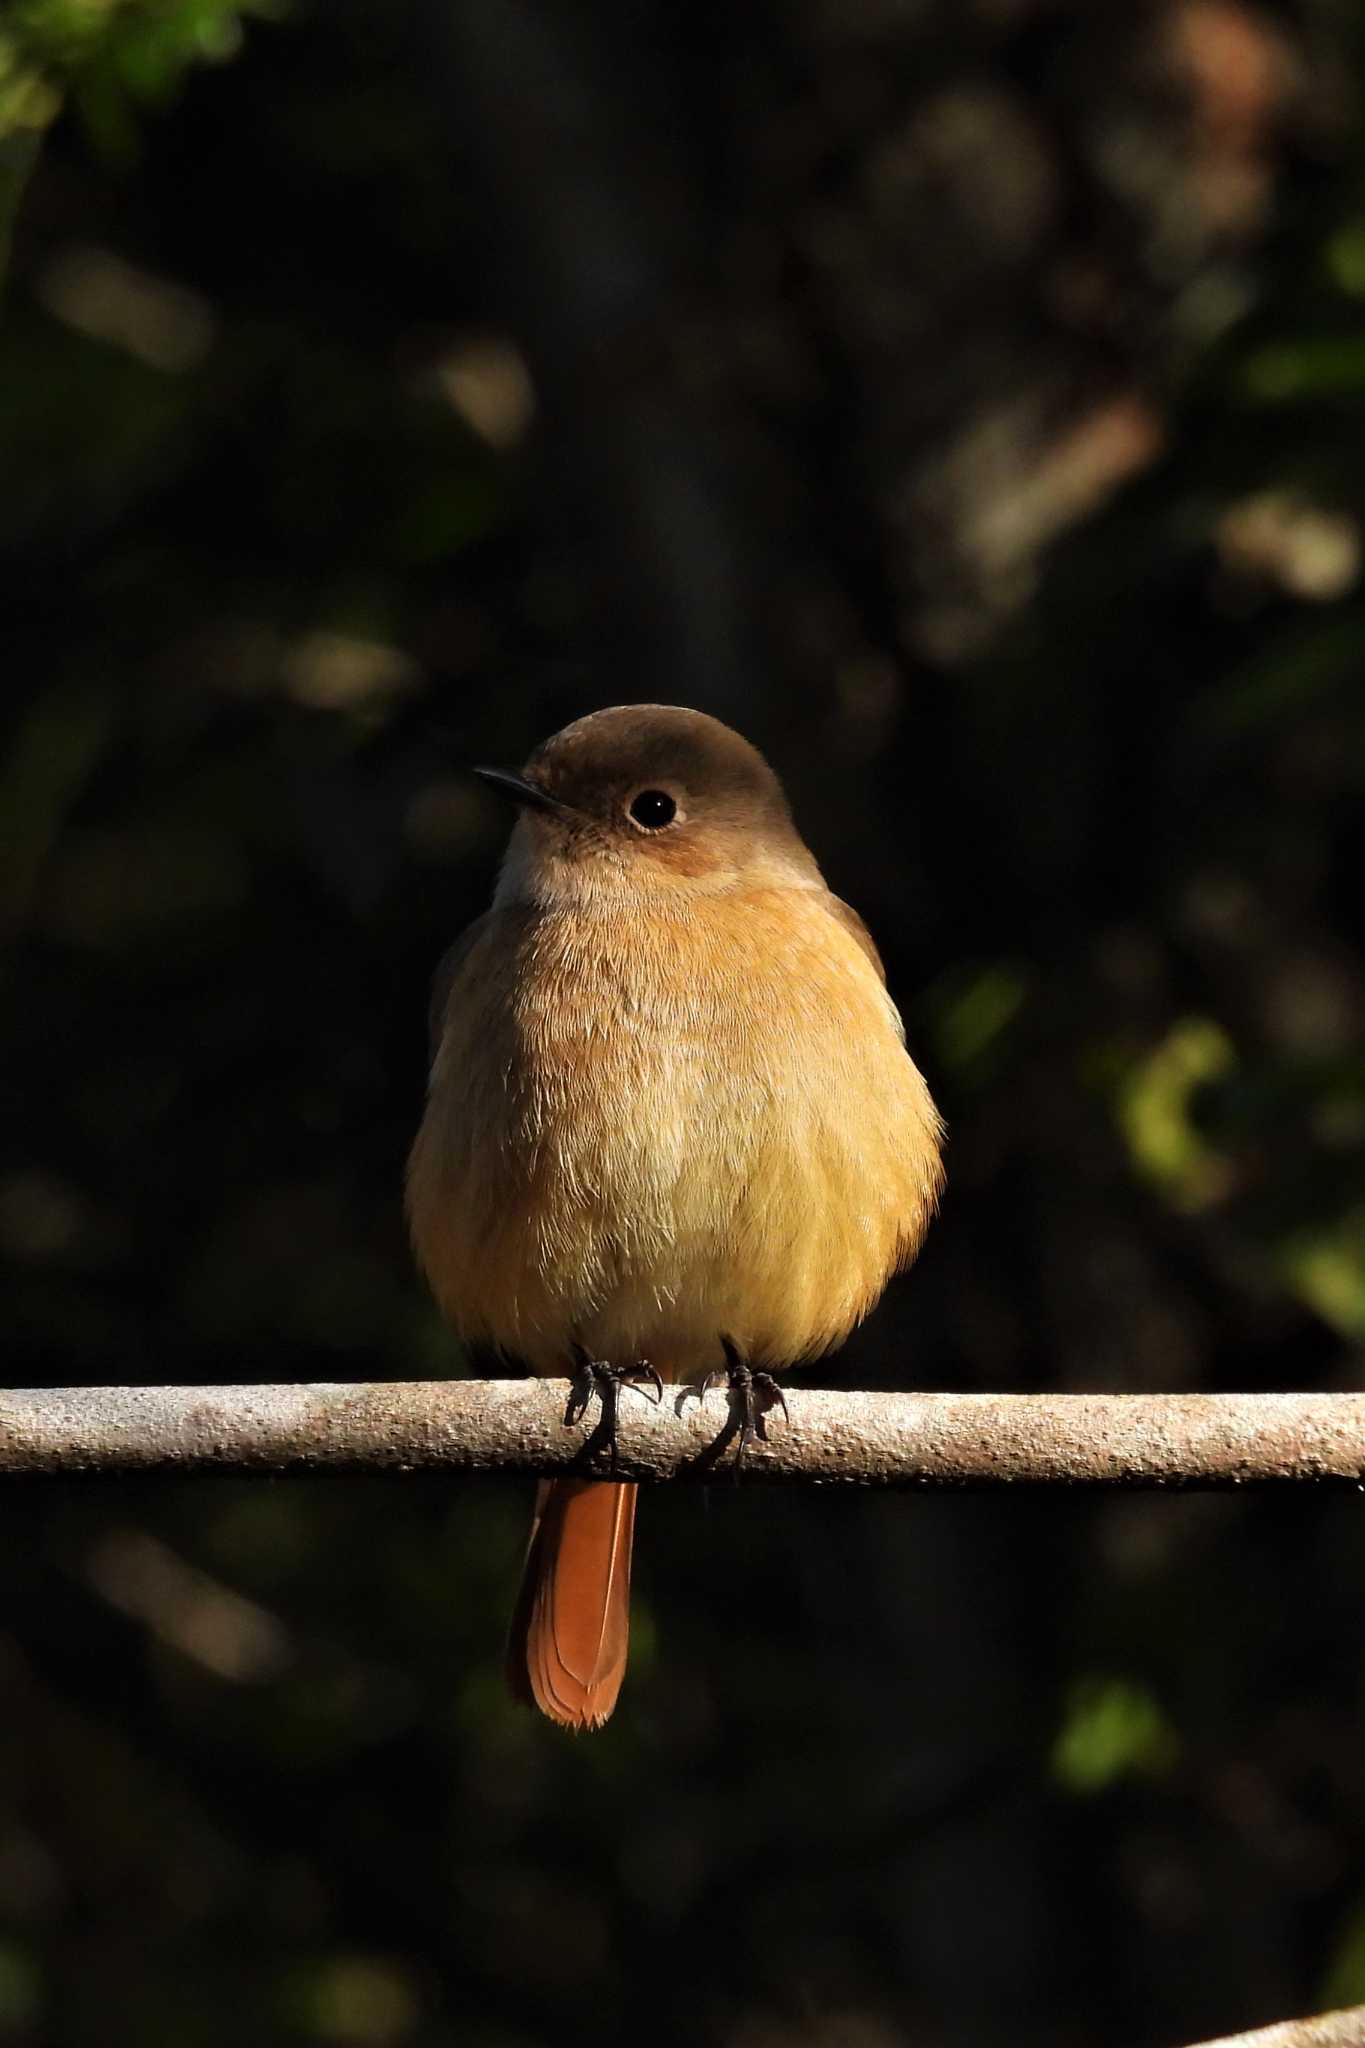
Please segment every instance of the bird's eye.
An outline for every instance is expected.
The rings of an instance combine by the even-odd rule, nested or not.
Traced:
[[[638,793],[630,802],[629,815],[639,825],[647,830],[654,831],[662,829],[672,823],[677,813],[677,805],[673,797],[663,791],[655,789],[647,789]]]

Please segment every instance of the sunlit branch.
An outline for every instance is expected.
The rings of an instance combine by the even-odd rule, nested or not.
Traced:
[[[1365,2004],[1348,2010],[1339,2010],[1310,2018],[1284,2022],[1253,2031],[1196,2044],[1196,2048],[1362,2048],[1365,2043]]]
[[[994,1487],[1235,1489],[1251,1486],[1346,1486],[1365,1490],[1365,1393],[1217,1395],[965,1395],[787,1389],[788,1412],[769,1410],[761,1439],[745,1453],[746,1483],[780,1482],[941,1489]],[[35,1474],[144,1470],[309,1471],[415,1468],[536,1473],[608,1469],[610,1449],[595,1400],[585,1420],[569,1421],[569,1382],[525,1381],[54,1389],[0,1392],[0,1471]],[[669,1387],[656,1405],[650,1388],[620,1391],[616,1456],[619,1475],[644,1480],[704,1479],[733,1464],[738,1443],[737,1415],[723,1387],[700,1400],[695,1392]]]

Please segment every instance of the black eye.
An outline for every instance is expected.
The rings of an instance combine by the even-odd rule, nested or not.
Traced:
[[[677,805],[674,799],[665,792],[655,789],[646,789],[635,796],[629,806],[629,814],[636,823],[651,831],[662,829],[671,823],[676,816]]]

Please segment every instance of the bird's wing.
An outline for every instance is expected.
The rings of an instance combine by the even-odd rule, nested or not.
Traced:
[[[885,968],[877,947],[863,920],[851,906],[831,894],[825,900],[830,913],[844,928],[860,947],[877,972],[884,985],[886,981]]]
[[[451,992],[464,962],[487,928],[495,913],[490,909],[476,918],[454,942],[440,961],[433,979],[428,1015],[430,1053],[433,1060],[440,1046]]]

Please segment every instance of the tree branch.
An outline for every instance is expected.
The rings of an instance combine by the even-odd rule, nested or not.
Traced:
[[[1365,2041],[1365,2005],[1295,2021],[1288,2021],[1257,2030],[1196,2044],[1196,2048],[1361,2048]]]
[[[1307,1485],[1365,1489],[1365,1394],[1145,1395],[956,1395],[790,1389],[788,1414],[769,1412],[765,1437],[745,1457],[745,1480],[921,1488],[1234,1488]],[[609,1468],[606,1436],[595,1401],[585,1422],[567,1423],[568,1381],[527,1381],[53,1389],[0,1392],[0,1472],[43,1474],[103,1471],[220,1469],[234,1472],[432,1468],[548,1474]],[[630,1387],[619,1395],[618,1475],[641,1480],[704,1479],[733,1464],[738,1435],[735,1413],[721,1389],[702,1403],[694,1391],[668,1388],[661,1404]]]

